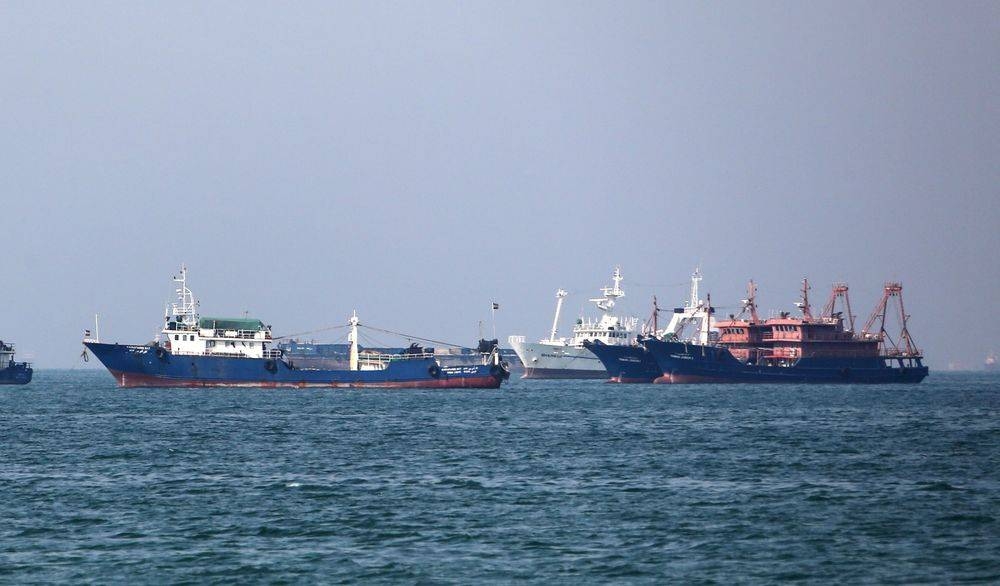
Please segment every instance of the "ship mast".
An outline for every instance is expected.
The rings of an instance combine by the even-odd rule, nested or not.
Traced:
[[[697,267],[691,277],[691,283],[690,298],[688,306],[694,308],[698,306],[700,302],[698,289],[699,287],[699,283],[703,278],[700,272],[700,267]]]
[[[921,357],[921,353],[913,341],[907,329],[908,316],[905,312],[902,297],[902,284],[897,282],[887,282],[884,286],[882,298],[864,327],[861,334],[862,338],[873,338],[878,339],[883,356],[895,356],[912,358]],[[898,309],[897,317],[901,329],[898,340],[893,340],[886,329],[888,306],[892,300],[896,300],[895,304]],[[873,334],[872,330],[877,321],[879,325],[879,331]]]
[[[835,319],[835,311],[838,298],[842,299],[845,307],[846,314],[846,318],[843,317],[843,313],[841,311],[841,319],[846,319],[848,331],[853,333],[855,328],[854,317],[852,313],[848,294],[849,288],[846,283],[835,283],[832,288],[831,294],[822,312],[822,317],[831,320]]]
[[[797,302],[796,305],[802,312],[805,321],[811,321],[812,319],[811,308],[808,297],[809,286],[807,278],[803,278],[802,282],[801,297],[801,301]]]
[[[557,304],[554,318],[550,334],[549,342],[554,342],[556,339],[557,327],[563,301],[568,294],[565,290],[558,289],[556,293],[557,300]]]
[[[653,330],[652,335],[656,336],[659,330],[658,327],[658,317],[660,310],[658,306],[657,299],[655,295],[653,297],[653,314],[652,318],[653,324]]]
[[[699,343],[702,345],[707,345],[709,340],[710,324],[712,311],[711,302],[711,298],[710,294],[707,294],[706,302],[705,315],[701,318],[699,337]]]
[[[613,308],[615,304],[615,299],[622,297],[626,294],[620,287],[620,283],[623,279],[621,274],[620,267],[615,267],[613,275],[614,287],[602,287],[603,296],[600,298],[592,298],[588,300],[595,303],[598,308],[606,313],[610,312]]]
[[[750,323],[755,325],[758,321],[757,306],[756,307],[755,298],[757,289],[753,280],[749,280],[747,287],[747,298],[742,300],[743,306],[741,313],[748,311],[750,312]]]
[[[186,265],[182,264],[180,273],[180,277],[174,276],[173,281],[181,286],[176,291],[179,303],[172,304],[172,313],[178,323],[196,327],[198,321],[197,308],[197,304],[191,291],[186,285]]]
[[[349,364],[349,370],[354,371],[359,370],[358,330],[358,325],[359,321],[355,309],[349,321],[350,329],[348,339],[350,343]]]

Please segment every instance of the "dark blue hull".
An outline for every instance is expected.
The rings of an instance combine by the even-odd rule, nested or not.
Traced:
[[[27,363],[23,363],[10,362],[7,367],[0,369],[0,385],[23,385],[28,383],[32,380],[33,370]]]
[[[663,375],[654,382],[661,383],[910,383],[918,383],[928,375],[928,368],[922,365],[920,358],[895,362],[891,365],[882,357],[843,357],[801,358],[789,366],[777,366],[746,364],[738,360],[724,347],[669,342],[653,339],[646,339],[641,342],[654,358]]]
[[[651,383],[662,374],[657,363],[650,353],[643,346],[621,345],[609,345],[599,341],[588,341],[582,344],[599,359],[606,369],[609,382],[624,383]]]
[[[378,387],[401,388],[498,388],[508,374],[500,365],[438,366],[433,358],[423,357],[392,360],[384,370],[327,370],[298,368],[280,359],[193,355],[174,355],[160,346],[126,345],[85,342],[85,346],[105,365],[121,387]]]

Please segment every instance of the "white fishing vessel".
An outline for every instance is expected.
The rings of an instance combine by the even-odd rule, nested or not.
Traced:
[[[515,335],[509,337],[509,343],[524,365],[525,373],[522,378],[573,379],[602,379],[608,376],[604,366],[596,356],[584,347],[584,341],[598,341],[608,345],[628,345],[634,341],[638,324],[638,318],[616,316],[612,313],[616,300],[626,295],[620,286],[622,279],[620,268],[616,267],[613,274],[613,286],[601,288],[602,296],[590,300],[602,314],[596,319],[579,317],[573,328],[573,334],[571,338],[557,337],[558,323],[563,302],[568,293],[560,288],[556,294],[557,302],[555,315],[549,337],[534,343],[527,342],[525,336]]]

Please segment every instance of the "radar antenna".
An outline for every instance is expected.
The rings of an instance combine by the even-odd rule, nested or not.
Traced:
[[[620,268],[616,266],[612,278],[614,283],[613,287],[602,287],[603,298],[592,298],[588,300],[595,303],[598,308],[606,313],[610,312],[613,308],[615,304],[615,299],[622,297],[626,294],[620,287],[620,283],[623,279]]]

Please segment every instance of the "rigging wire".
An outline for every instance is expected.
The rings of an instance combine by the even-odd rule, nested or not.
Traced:
[[[349,323],[337,326],[333,326],[307,331],[283,335],[281,336],[275,336],[271,339],[278,340],[295,337],[316,333],[334,330],[349,327]]]
[[[359,342],[364,342],[368,347],[377,348],[388,348],[392,346],[384,343],[380,340],[370,335],[364,333],[359,330]]]
[[[448,347],[459,348],[465,347],[462,345],[444,341],[421,337],[405,333],[379,328],[377,327],[359,323],[357,327],[376,331],[392,335],[399,336],[406,339],[436,344]],[[279,340],[317,333],[341,329],[350,327],[349,323],[341,325],[328,327],[278,336],[273,337],[274,340]],[[379,341],[372,337],[366,336],[368,338],[383,346],[387,347]]]
[[[390,330],[383,329],[367,325],[358,324],[359,328],[363,327],[369,329],[418,341],[431,343],[456,348],[461,348],[464,346],[461,345],[434,339],[424,338]]]
[[[677,288],[686,287],[690,285],[690,283],[682,283],[654,284],[634,282],[631,282],[627,285],[632,288],[641,288],[645,289],[650,288]]]

